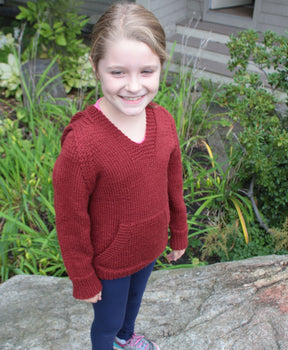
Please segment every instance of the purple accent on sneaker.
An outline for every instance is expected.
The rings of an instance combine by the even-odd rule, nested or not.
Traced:
[[[133,334],[133,336],[124,344],[119,343],[117,340],[118,339],[115,339],[115,343],[121,348],[125,350],[160,350],[158,346],[154,343],[150,341],[145,339],[143,335],[139,335]]]

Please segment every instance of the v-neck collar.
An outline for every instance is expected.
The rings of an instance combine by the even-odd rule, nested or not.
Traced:
[[[154,145],[156,132],[156,122],[154,112],[154,108],[158,108],[153,106],[149,105],[145,108],[146,112],[146,126],[145,137],[143,141],[139,143],[132,140],[126,135],[116,126],[99,110],[94,106],[90,106],[91,110],[89,112],[91,111],[93,118],[96,118],[98,125],[108,132],[110,136],[117,140],[121,144],[125,145],[128,149],[142,149],[145,147],[150,147]]]

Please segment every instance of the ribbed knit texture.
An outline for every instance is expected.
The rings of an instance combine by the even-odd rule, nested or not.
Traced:
[[[54,167],[53,178],[57,233],[65,265],[69,276],[73,283],[73,294],[75,298],[84,299],[94,297],[102,288],[100,279],[110,279],[119,278],[132,274],[146,266],[160,255],[167,245],[169,225],[171,234],[170,247],[179,250],[187,247],[187,227],[186,208],[183,200],[181,155],[174,121],[171,115],[163,108],[155,105],[146,107],[146,138],[141,144],[133,142],[118,129],[98,110],[93,105],[74,116],[62,136],[62,149]]]

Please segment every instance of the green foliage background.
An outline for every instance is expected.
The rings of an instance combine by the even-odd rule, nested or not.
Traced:
[[[288,169],[287,154],[288,142],[286,113],[279,113],[275,107],[281,102],[275,90],[281,91],[287,99],[287,37],[267,31],[261,44],[258,34],[250,29],[232,38],[228,45],[231,51],[230,69],[234,72],[234,83],[219,87],[210,82],[197,80],[192,71],[187,73],[187,67],[181,67],[179,74],[171,75],[167,66],[162,79],[159,92],[155,100],[169,110],[175,119],[182,151],[185,202],[187,206],[189,230],[189,244],[183,264],[175,266],[168,265],[165,257],[169,250],[168,246],[157,262],[157,268],[171,268],[200,265],[213,261],[225,261],[275,253],[280,254],[287,253],[287,209]],[[84,95],[79,88],[80,104],[78,98],[68,99],[59,104],[50,97],[45,99],[43,93],[43,85],[47,84],[46,71],[37,86],[38,96],[33,96],[19,74],[20,85],[28,97],[29,106],[24,106],[21,100],[12,115],[1,115],[0,122],[0,276],[2,282],[15,274],[37,274],[59,276],[66,276],[56,235],[53,201],[52,170],[60,149],[60,137],[71,116],[98,97],[98,87],[86,91]],[[32,32],[24,56],[19,55],[19,42],[12,40],[11,45],[0,48],[0,55],[8,59],[9,54],[13,54],[19,67],[20,61],[25,55],[30,56],[37,51],[39,55],[50,57],[60,50],[60,55],[53,58],[65,67],[67,78],[75,73],[75,66],[79,61],[67,62],[82,42],[78,35],[86,20],[70,12],[64,19],[62,12],[65,0],[57,2],[51,23],[51,9],[46,1],[41,0],[36,3],[28,3],[28,8],[23,8],[19,18],[31,23]],[[227,162],[224,167],[217,162],[217,156],[207,142],[208,137],[218,125],[228,127],[232,143],[227,149]],[[253,60],[263,75],[249,72],[247,63]],[[242,131],[233,142],[233,123],[241,125]],[[11,85],[1,85],[4,93],[13,91]],[[224,110],[216,113],[214,106],[220,106]],[[84,46],[81,55],[89,49]],[[273,72],[265,72],[273,66]]]

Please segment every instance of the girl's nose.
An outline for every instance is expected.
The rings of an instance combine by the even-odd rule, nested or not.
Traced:
[[[126,90],[130,92],[136,92],[140,91],[141,87],[141,84],[138,77],[136,76],[132,76],[128,78],[126,86]]]

